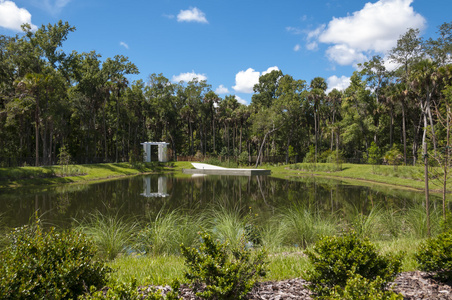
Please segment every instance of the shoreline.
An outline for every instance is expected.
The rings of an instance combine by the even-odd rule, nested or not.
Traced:
[[[191,162],[173,162],[168,164],[147,164],[139,168],[131,166],[129,163],[117,163],[82,165],[73,165],[83,168],[87,170],[87,174],[63,177],[54,176],[50,177],[46,177],[49,169],[54,170],[62,167],[61,166],[41,167],[5,168],[0,168],[0,189],[12,189],[26,187],[34,187],[55,185],[76,184],[85,184],[103,182],[133,176],[151,174],[167,173],[174,174],[183,169],[191,168]],[[407,190],[417,192],[424,192],[423,181],[397,177],[373,174],[371,165],[346,164],[343,170],[335,172],[315,171],[305,171],[294,169],[290,169],[289,165],[275,166],[265,165],[261,167],[271,170],[272,174],[268,176],[284,179],[294,179],[302,177],[312,177],[323,178],[342,181],[352,185],[368,186],[372,187],[376,185],[386,187]],[[21,169],[36,173],[34,178],[20,178],[4,179],[6,173]],[[442,190],[431,184],[430,191],[431,194],[441,194]],[[379,168],[386,169],[392,169],[392,166],[379,166]],[[452,184],[448,183],[448,190],[452,190]]]

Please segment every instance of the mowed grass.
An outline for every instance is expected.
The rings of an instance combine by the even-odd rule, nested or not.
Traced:
[[[71,165],[67,166],[59,165],[39,167],[26,167],[0,168],[0,187],[17,187],[35,185],[62,184],[69,183],[84,183],[94,181],[100,181],[112,179],[125,176],[130,176],[148,173],[175,172],[180,171],[184,168],[191,168],[190,162],[180,162],[178,163],[141,163],[137,165],[133,165],[129,163],[115,163],[101,164],[79,165]]]
[[[34,167],[0,168],[0,187],[17,187],[31,185],[58,184],[108,180],[113,178],[157,172],[181,174],[182,169],[188,169],[193,168],[190,162],[172,162],[168,163],[140,163],[137,167],[127,163],[118,163],[62,166]],[[299,163],[290,165],[278,164],[265,164],[259,167],[273,171],[271,176],[285,179],[304,176],[315,176],[339,179],[348,184],[370,186],[377,184],[421,191],[425,188],[423,166],[399,166],[395,168],[389,165],[375,166],[363,164],[342,164],[341,171],[336,171],[337,165],[328,163],[318,163],[313,169],[312,164]],[[440,193],[442,188],[438,179],[430,178],[430,192],[435,193]],[[68,174],[64,177],[59,175],[65,173],[63,167],[71,169],[76,175]],[[452,181],[448,182],[447,189],[452,190]],[[435,172],[430,172],[432,177]]]
[[[121,256],[112,261],[108,262],[108,266],[114,269],[113,277],[120,281],[129,282],[133,279],[137,280],[138,285],[165,285],[175,280],[183,281],[183,276],[185,269],[183,256],[177,255],[130,255],[128,256]],[[274,281],[305,277],[306,272],[312,268],[303,248],[280,247],[268,253],[268,272],[262,281]],[[417,269],[417,264],[414,258],[414,254],[422,239],[395,239],[397,240],[374,242],[381,254],[391,254],[403,252],[405,254],[402,267],[402,272],[413,271]]]
[[[329,171],[334,169],[335,164],[325,163],[318,163],[316,170],[305,170],[299,166],[307,164],[301,164],[283,165],[270,165],[268,164],[261,167],[271,170],[273,177],[286,178],[301,176],[314,176],[334,178],[339,179],[346,183],[356,185],[373,185],[376,183],[384,185],[388,185],[400,188],[412,189],[420,191],[425,189],[424,175],[424,166],[400,166],[396,167],[388,165],[375,166],[364,164],[342,164],[342,171]],[[429,179],[429,188],[432,193],[441,193],[441,188],[440,181],[434,178]],[[447,185],[447,189],[452,190],[452,181],[450,180]],[[429,174],[433,177],[434,173],[430,169]],[[296,165],[299,165],[298,169]]]

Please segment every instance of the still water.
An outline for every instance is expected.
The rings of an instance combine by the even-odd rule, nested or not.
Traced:
[[[162,210],[169,211],[176,209],[184,210],[188,213],[211,209],[219,205],[238,208],[258,216],[264,221],[283,208],[293,205],[308,205],[317,209],[335,212],[351,206],[365,215],[373,206],[390,209],[402,209],[423,201],[423,194],[384,187],[370,187],[347,185],[340,181],[310,177],[304,177],[293,179],[280,179],[267,176],[216,176],[182,177],[164,174],[130,177],[106,182],[82,185],[67,185],[55,187],[27,188],[0,190],[0,222],[9,227],[15,227],[27,224],[36,212],[46,224],[62,227],[70,227],[74,220],[80,220],[92,213],[112,214],[140,219],[157,213]]]

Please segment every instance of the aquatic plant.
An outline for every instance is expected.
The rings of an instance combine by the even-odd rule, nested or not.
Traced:
[[[133,233],[137,227],[138,223],[134,221],[127,221],[117,215],[105,215],[99,212],[95,212],[97,213],[91,214],[77,225],[76,229],[82,232],[94,241],[98,249],[98,253],[100,257],[111,260],[117,257],[119,254],[127,251],[133,243]]]
[[[282,232],[284,244],[294,246],[305,247],[317,241],[322,236],[329,235],[333,235],[338,232],[338,224],[334,215],[326,214],[322,214],[319,210],[303,205],[295,205],[284,209],[278,214],[276,218],[280,219],[281,232]]]

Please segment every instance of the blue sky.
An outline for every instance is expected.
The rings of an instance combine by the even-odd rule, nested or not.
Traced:
[[[234,94],[244,103],[249,103],[252,95],[252,87],[265,72],[277,69],[298,79],[302,79],[308,82],[316,76],[325,77],[330,88],[345,88],[357,63],[365,61],[376,54],[384,57],[387,51],[394,46],[399,36],[409,28],[420,28],[424,37],[436,37],[437,26],[451,21],[452,0],[382,0],[378,1],[338,0],[283,0],[279,1],[229,0],[206,0],[202,1],[174,0],[119,1],[115,0],[0,0],[0,35],[14,35],[19,32],[20,24],[26,22],[38,27],[63,20],[76,27],[76,31],[70,34],[64,45],[65,51],[88,52],[95,49],[104,59],[119,54],[126,56],[139,68],[140,74],[129,78],[133,80],[142,79],[146,81],[151,73],[161,73],[172,81],[189,80],[195,76],[206,80],[220,96]]]

